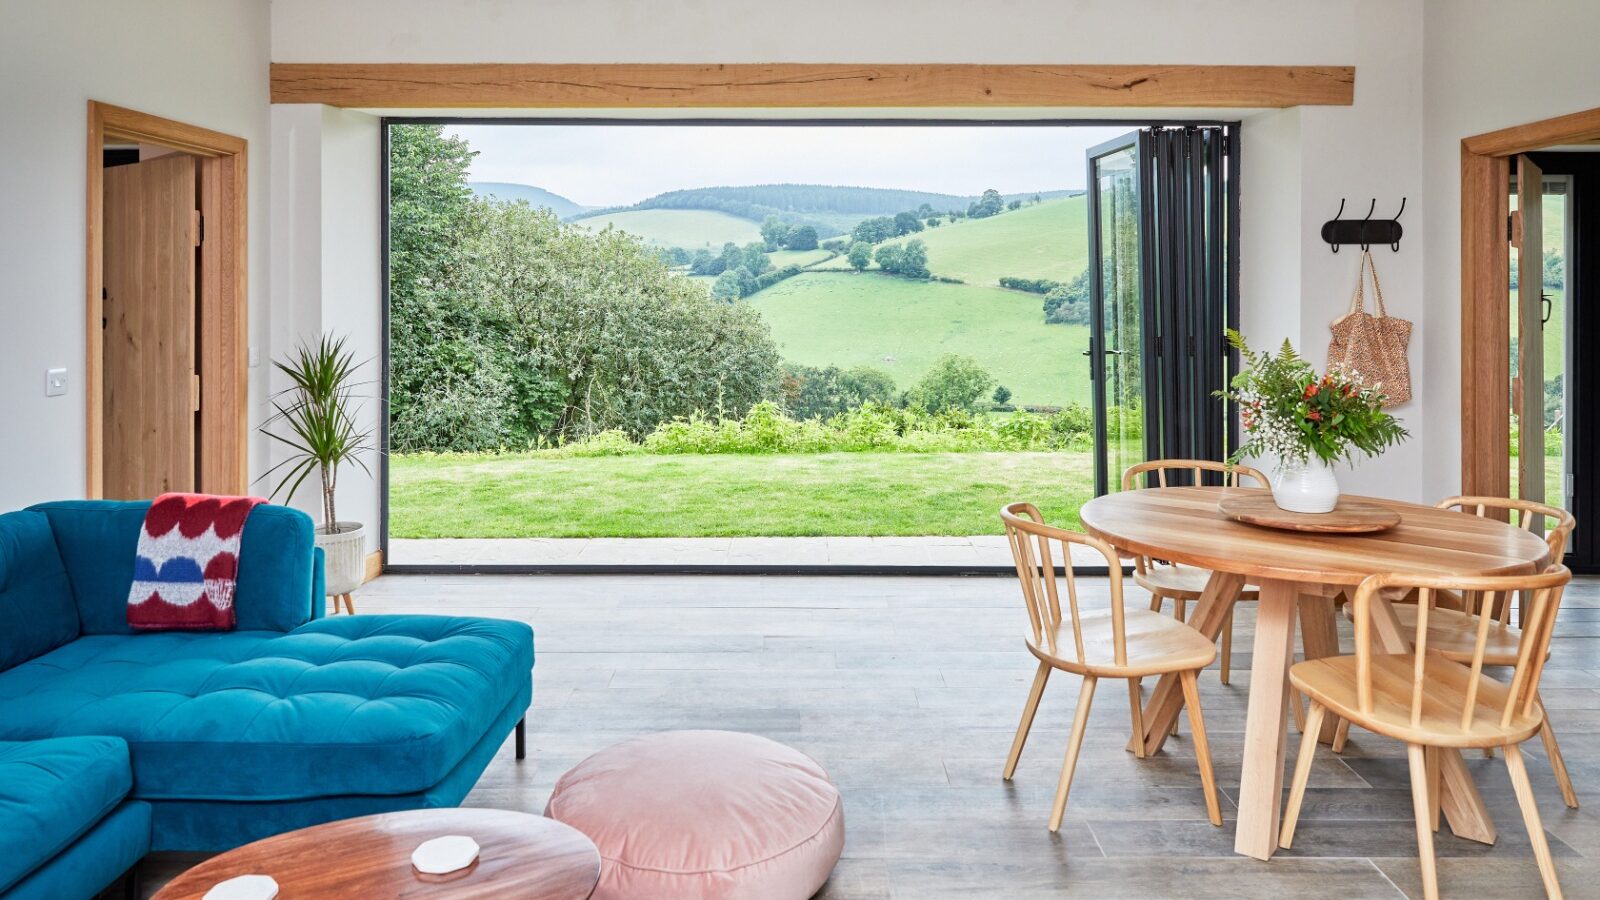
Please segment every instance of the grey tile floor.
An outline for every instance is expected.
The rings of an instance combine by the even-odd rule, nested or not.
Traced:
[[[1045,825],[1076,694],[1075,680],[1058,674],[1050,684],[1016,778],[1008,785],[999,776],[1034,665],[1020,642],[1025,620],[1014,581],[1001,578],[931,578],[386,576],[356,594],[361,612],[441,612],[523,619],[537,629],[537,660],[527,759],[519,764],[505,747],[465,802],[540,812],[558,775],[590,753],[633,734],[672,728],[724,728],[759,733],[800,748],[826,766],[845,796],[848,837],[844,857],[820,897],[831,900],[974,898],[1349,898],[1421,896],[1403,747],[1356,729],[1343,757],[1319,751],[1295,847],[1265,863],[1231,852],[1254,609],[1239,606],[1233,685],[1207,673],[1200,684],[1224,803],[1224,827],[1208,824],[1190,743],[1183,735],[1143,762],[1122,750],[1129,724],[1125,690],[1100,690],[1064,827],[1052,836]],[[1574,585],[1561,613],[1545,691],[1584,809],[1566,810],[1537,741],[1525,745],[1549,839],[1567,897],[1600,897],[1600,579]],[[1503,762],[1468,756],[1500,831],[1491,847],[1443,835],[1436,840],[1444,896],[1515,899],[1541,895],[1537,874]],[[146,863],[147,892],[196,860],[192,855],[156,855]],[[1103,578],[1088,593],[1105,602]]]

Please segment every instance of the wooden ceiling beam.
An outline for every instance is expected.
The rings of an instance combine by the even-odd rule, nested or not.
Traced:
[[[1348,66],[1147,65],[828,64],[470,64],[273,63],[271,67],[271,100],[275,103],[316,103],[339,107],[415,109],[434,108],[940,108],[983,107],[1136,108],[1272,108],[1305,105],[1352,105],[1356,69]]]

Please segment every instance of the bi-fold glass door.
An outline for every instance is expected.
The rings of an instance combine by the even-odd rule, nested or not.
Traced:
[[[1089,356],[1095,421],[1097,495],[1119,488],[1125,468],[1150,458],[1223,458],[1231,443],[1232,433],[1226,404],[1215,394],[1225,386],[1233,363],[1223,332],[1237,321],[1237,203],[1233,185],[1238,171],[1227,127],[1144,128],[1088,150],[1088,166],[1091,317]]]

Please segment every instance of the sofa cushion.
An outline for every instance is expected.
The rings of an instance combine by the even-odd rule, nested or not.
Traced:
[[[79,621],[66,571],[59,555],[46,516],[36,512],[20,511],[0,515],[0,671],[55,649],[78,636]]]
[[[57,855],[92,828],[125,798],[132,782],[127,744],[114,737],[74,737],[28,742],[0,742],[0,894]]]
[[[128,634],[127,604],[133,577],[137,543],[149,501],[84,501],[49,502],[28,508],[46,515],[71,583],[83,635]],[[309,516],[290,508],[265,504],[254,508],[245,524],[240,550],[235,599],[236,629],[286,632],[311,619],[313,596],[313,527]]]
[[[129,741],[135,775],[135,796],[144,799],[232,799],[275,800],[353,794],[394,794],[424,790],[442,779],[481,738],[510,699],[525,691],[533,660],[532,631],[526,624],[503,620],[430,616],[353,616],[315,621],[290,632],[179,633],[86,636],[0,675],[0,740],[78,734],[111,734]]]

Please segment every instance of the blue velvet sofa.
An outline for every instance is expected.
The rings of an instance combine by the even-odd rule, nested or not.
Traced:
[[[514,728],[521,757],[521,723],[531,700],[532,630],[523,623],[493,619],[414,615],[324,617],[321,554],[313,545],[312,523],[299,511],[272,505],[257,506],[244,527],[235,600],[237,631],[132,633],[124,619],[136,544],[148,502],[66,501],[0,515],[0,743],[92,738],[104,753],[108,737],[124,750],[131,777],[125,797],[107,807],[108,818],[148,819],[148,849],[217,851],[290,829],[380,811],[458,805]],[[5,895],[5,870],[0,867],[0,895]]]

